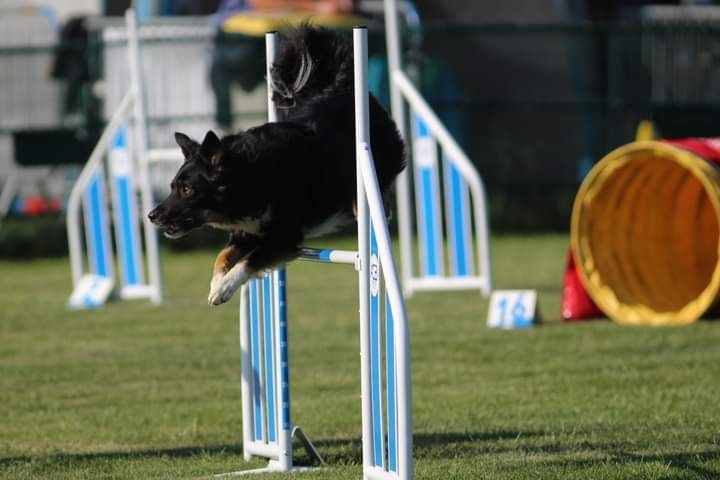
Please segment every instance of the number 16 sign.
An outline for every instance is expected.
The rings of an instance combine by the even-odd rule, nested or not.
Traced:
[[[507,329],[526,328],[530,327],[534,323],[537,300],[537,292],[534,290],[497,290],[492,292],[488,314],[487,325],[492,328],[503,328]]]

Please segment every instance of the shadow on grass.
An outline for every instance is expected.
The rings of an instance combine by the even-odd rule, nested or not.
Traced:
[[[606,458],[590,459],[574,459],[552,460],[543,463],[547,465],[553,465],[577,469],[588,468],[603,464],[620,465],[658,463],[672,468],[675,472],[663,477],[658,477],[657,480],[665,480],[676,479],[678,474],[677,470],[695,473],[699,478],[708,479],[720,479],[720,466],[711,469],[697,464],[714,460],[720,461],[720,448],[713,450],[706,450],[698,452],[679,452],[655,454],[641,454],[618,451],[608,451]]]
[[[235,444],[181,447],[164,449],[153,449],[82,453],[57,453],[33,456],[28,455],[0,458],[0,468],[18,464],[37,462],[57,463],[61,464],[113,460],[136,460],[146,458],[188,458],[196,456],[229,455],[242,456],[242,443]],[[457,448],[459,454],[476,454],[477,450],[469,447],[474,445],[491,443],[501,440],[514,439],[522,437],[544,435],[542,432],[527,432],[500,431],[496,432],[453,432],[433,434],[417,433],[413,435],[414,449],[416,455],[422,456],[446,447]],[[338,439],[319,440],[314,443],[328,464],[360,464],[362,460],[362,446],[360,438],[342,438]],[[309,464],[309,459],[297,442],[295,449],[297,465]]]
[[[676,478],[678,470],[693,473],[700,478],[714,479],[720,477],[720,466],[716,468],[698,465],[713,460],[720,460],[720,448],[695,452],[678,452],[651,454],[632,453],[618,450],[617,446],[586,443],[564,444],[556,442],[540,443],[538,438],[547,436],[547,432],[537,431],[524,432],[503,430],[492,432],[417,433],[413,435],[414,453],[417,458],[429,459],[436,458],[475,458],[479,455],[488,455],[504,453],[530,454],[545,453],[550,457],[538,462],[545,466],[578,469],[587,469],[604,465],[624,465],[658,463],[672,468],[675,472],[670,471],[666,479]],[[202,456],[242,456],[242,443],[221,445],[195,446],[173,448],[84,453],[62,453],[33,456],[20,456],[0,458],[0,469],[23,464],[38,462],[60,464],[114,460],[136,460],[146,458],[170,458],[181,459]],[[315,444],[328,465],[358,465],[362,463],[362,445],[359,437],[317,440]],[[295,464],[308,465],[312,463],[300,446],[296,444]],[[596,458],[571,458],[584,452],[599,454]]]
[[[20,456],[0,458],[0,468],[12,465],[39,461],[51,463],[70,463],[90,461],[121,460],[135,460],[145,458],[189,458],[197,456],[218,455],[242,455],[242,443],[237,444],[202,446],[194,446],[163,449],[130,450],[124,451],[81,453],[57,453],[45,455],[29,456]]]
[[[546,434],[542,432],[496,431],[492,432],[456,432],[434,433],[413,433],[413,449],[415,456],[424,458],[445,457],[448,450],[453,450],[453,458],[471,457],[481,453],[489,453],[499,451],[492,446],[502,440],[513,440],[528,437],[542,436]],[[328,464],[358,464],[362,462],[362,446],[360,438],[344,439],[320,440],[314,443]]]

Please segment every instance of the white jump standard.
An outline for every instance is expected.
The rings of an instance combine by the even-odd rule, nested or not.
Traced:
[[[393,118],[407,144],[412,147],[412,160],[397,179],[398,223],[403,285],[406,296],[411,296],[415,291],[477,289],[486,297],[492,290],[489,244],[489,232],[486,195],[482,180],[472,163],[403,71],[402,66],[397,10],[397,0],[384,0],[387,51],[390,76],[390,95]],[[412,194],[413,189],[415,193],[415,222],[418,232],[413,229]],[[445,199],[440,194],[440,175],[444,183]],[[406,118],[412,118],[412,128],[408,128]],[[417,256],[414,246],[415,237],[418,241]],[[406,116],[406,103],[411,113]]]
[[[304,249],[300,258],[314,262],[352,264],[358,272],[359,288],[363,478],[378,480],[407,480],[413,477],[411,392],[408,320],[393,256],[391,243],[369,143],[367,72],[367,30],[363,27],[353,28],[355,71],[355,96],[357,189],[358,251]],[[259,279],[253,280],[242,288],[240,300],[244,457],[258,456],[270,459],[268,467],[259,471],[292,471],[292,435],[294,427],[290,419],[289,367],[287,353],[287,312],[285,271],[277,270]],[[275,34],[267,34],[268,62],[272,60],[276,39]],[[310,454],[314,451],[305,437],[301,436]],[[246,472],[234,472],[226,475],[240,475]]]
[[[162,303],[162,289],[157,234],[145,215],[139,215],[139,210],[149,211],[153,203],[149,177],[147,158],[168,156],[148,149],[145,105],[143,96],[137,20],[133,9],[128,9],[125,15],[130,76],[128,90],[108,122],[72,190],[68,202],[66,222],[73,284],[73,292],[68,302],[70,308],[93,308],[102,306],[113,294],[122,299],[148,298],[155,304]],[[115,255],[120,266],[120,276],[114,273]],[[83,249],[82,226],[85,231],[87,253]],[[110,184],[111,202],[107,202],[106,187]],[[115,234],[115,252],[112,246],[111,229]],[[81,210],[84,220],[81,226]]]

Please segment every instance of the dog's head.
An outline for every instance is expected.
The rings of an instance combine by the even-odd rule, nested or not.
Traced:
[[[208,131],[201,145],[183,133],[176,133],[175,138],[183,153],[185,160],[171,183],[171,191],[168,197],[147,215],[149,219],[170,238],[178,238],[209,222],[215,221],[219,214],[222,198],[227,188],[222,181],[222,175],[224,171],[220,140],[212,131]]]

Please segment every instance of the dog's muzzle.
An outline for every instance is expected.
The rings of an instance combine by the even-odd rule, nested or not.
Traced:
[[[159,205],[148,214],[148,218],[158,229],[162,230],[165,236],[172,239],[180,238],[188,233],[197,226],[191,217],[185,217],[181,220],[175,219],[177,218],[168,219],[168,212]]]

